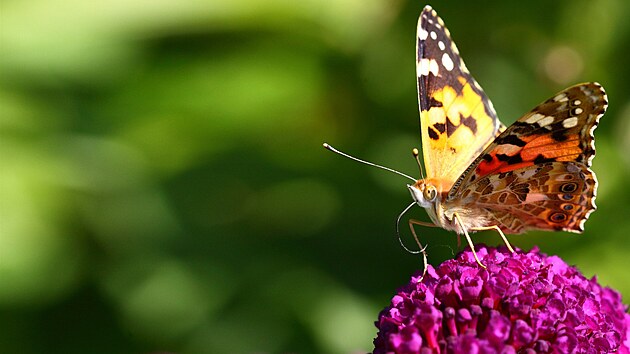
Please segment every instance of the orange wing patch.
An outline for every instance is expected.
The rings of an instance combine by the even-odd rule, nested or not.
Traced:
[[[477,176],[484,176],[493,173],[503,173],[525,167],[530,166],[547,161],[573,161],[578,158],[581,152],[579,136],[575,134],[568,136],[566,141],[562,142],[555,141],[549,134],[546,135],[536,135],[519,138],[526,144],[521,148],[511,144],[497,146],[492,152],[485,154],[476,169]]]

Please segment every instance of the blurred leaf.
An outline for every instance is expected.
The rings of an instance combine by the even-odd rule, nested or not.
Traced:
[[[21,305],[47,303],[65,295],[73,288],[81,277],[84,253],[80,247],[80,243],[71,227],[68,213],[69,203],[64,199],[63,178],[72,177],[71,172],[53,155],[44,151],[42,146],[27,145],[6,137],[0,144],[3,166],[0,170],[0,275],[4,285],[0,291],[0,304],[17,304]]]
[[[248,214],[251,215],[252,221],[256,226],[269,231],[291,236],[310,235],[322,230],[332,219],[340,206],[338,198],[331,188],[317,181],[309,180],[282,182],[265,190],[260,191],[251,199],[248,208]]]

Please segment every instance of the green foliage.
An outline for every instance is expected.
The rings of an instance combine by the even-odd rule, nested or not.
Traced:
[[[357,352],[370,350],[376,331],[372,324],[395,290],[422,266],[418,257],[403,252],[392,234],[396,214],[411,201],[402,178],[342,159],[320,148],[325,141],[354,154],[417,176],[410,148],[419,147],[414,60],[416,18],[424,4],[410,1],[315,1],[105,1],[3,1],[0,63],[0,353],[136,353],[162,350],[187,353],[320,352]],[[504,122],[509,123],[562,88],[581,81],[599,81],[607,90],[611,106],[596,132],[598,153],[593,164],[599,178],[598,209],[589,219],[585,234],[534,233],[510,238],[517,247],[539,245],[544,253],[556,254],[625,294],[630,294],[630,282],[625,257],[630,252],[628,206],[630,198],[630,106],[629,71],[630,29],[626,24],[630,6],[622,0],[558,2],[539,1],[480,4],[464,1],[432,4],[447,23],[469,67],[490,96]],[[433,265],[453,256],[457,249],[456,235],[435,229],[419,229]],[[479,243],[500,244],[499,237],[490,232],[473,236]],[[427,219],[422,210],[414,210],[413,217]]]

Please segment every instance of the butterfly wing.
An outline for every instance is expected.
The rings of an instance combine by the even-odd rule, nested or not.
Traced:
[[[459,52],[442,20],[430,6],[426,6],[419,17],[417,32],[417,82],[420,113],[420,124],[424,161],[427,177],[442,180],[436,183],[445,192],[449,190],[453,183],[471,163],[492,141],[505,128],[498,119],[491,102],[479,85],[470,74],[459,54]]]
[[[568,88],[538,106],[510,126],[493,141],[455,183],[447,195],[446,206],[478,209],[481,213],[508,233],[519,233],[529,229],[544,229],[582,232],[585,220],[596,207],[594,203],[597,185],[596,177],[590,168],[595,152],[593,132],[607,107],[607,97],[602,87],[596,83],[585,83]]]

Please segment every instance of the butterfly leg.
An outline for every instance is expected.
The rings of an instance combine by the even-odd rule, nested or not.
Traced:
[[[426,246],[423,247],[419,240],[415,231],[414,225],[424,226],[429,227],[438,227],[432,223],[429,223],[413,219],[409,219],[409,226],[412,234],[423,256],[423,272],[421,278],[417,282],[421,282],[425,275],[427,271],[428,265],[426,249]]]
[[[482,227],[475,228],[472,230],[477,231],[492,230],[496,230],[500,235],[511,253],[515,253],[515,252],[505,235],[502,231],[497,225],[492,225],[494,226]]]
[[[487,267],[483,264],[482,264],[477,255],[474,246],[470,237],[459,216],[457,212],[453,213],[453,218],[456,220],[460,227],[463,232],[472,252],[474,257],[477,262],[482,268],[486,268]]]

